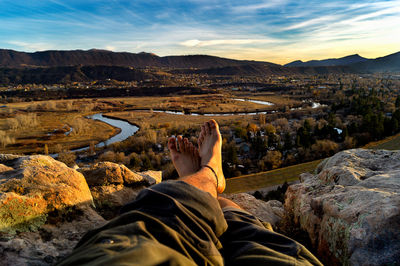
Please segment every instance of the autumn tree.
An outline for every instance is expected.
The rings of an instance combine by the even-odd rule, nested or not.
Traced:
[[[275,150],[273,151],[268,151],[266,155],[260,160],[259,165],[262,170],[270,169],[274,169],[279,167],[282,163],[282,156],[281,152]]]

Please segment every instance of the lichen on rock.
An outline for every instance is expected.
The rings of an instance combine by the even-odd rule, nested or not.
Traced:
[[[97,211],[106,219],[110,219],[116,216],[122,206],[134,200],[139,191],[148,186],[161,182],[161,171],[133,172],[124,165],[110,162],[100,162],[88,167],[78,169],[84,176],[90,188]]]
[[[46,220],[47,214],[55,210],[62,212],[70,206],[80,206],[84,208],[94,203],[88,186],[82,174],[72,169],[48,156],[37,155],[31,156],[3,156],[0,157],[0,162],[9,167],[6,171],[0,172],[0,232],[7,233],[11,233],[35,230],[43,224]]]
[[[356,149],[341,152],[324,161],[318,166],[317,175],[303,174],[301,178],[302,183],[293,185],[288,188],[285,199],[285,209],[289,226],[299,227],[308,232],[311,242],[317,250],[319,255],[331,264],[366,265],[381,265],[399,263],[400,251],[400,151],[368,150]]]

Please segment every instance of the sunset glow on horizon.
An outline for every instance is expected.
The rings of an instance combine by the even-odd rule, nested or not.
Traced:
[[[183,1],[169,0],[139,0],[135,1],[119,0],[78,1],[52,0],[35,1],[5,0],[0,2],[0,48],[29,52],[46,50],[105,49],[118,52],[123,51],[136,53],[144,51],[154,53],[160,56],[173,55],[205,54],[237,59],[266,61],[282,64],[297,60],[336,58],[356,53],[368,58],[375,58],[400,51],[400,0],[378,1],[359,1],[337,0],[333,1],[255,0],[246,1],[194,0]]]

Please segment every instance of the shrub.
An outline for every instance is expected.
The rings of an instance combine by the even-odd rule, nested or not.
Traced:
[[[0,131],[0,146],[4,148],[8,145],[11,144],[15,143],[15,138],[10,136],[4,131]]]
[[[18,114],[14,117],[16,118],[8,118],[6,121],[7,127],[12,130],[21,129],[31,128],[36,126],[40,123],[38,123],[37,115],[33,113],[29,113],[27,114]]]
[[[71,167],[75,165],[76,155],[74,153],[70,152],[62,152],[60,153],[59,154],[57,160],[62,162],[66,164],[67,166]]]
[[[274,169],[279,167],[282,163],[282,156],[281,152],[277,151],[273,150],[275,151],[268,151],[266,155],[262,159],[259,163],[260,168],[262,168],[262,170],[269,169]]]
[[[346,136],[344,141],[343,144],[343,148],[346,149],[351,149],[355,147],[356,146],[356,142],[353,137]]]
[[[71,126],[73,129],[71,133],[72,134],[74,135],[83,134],[86,132],[86,128],[87,124],[84,118],[77,118],[72,121]]]
[[[258,114],[258,120],[260,125],[264,125],[266,122],[266,115],[264,114]]]
[[[337,143],[330,140],[325,139],[323,140],[317,140],[316,143],[311,146],[311,150],[314,157],[317,158],[322,158],[334,155],[339,149],[339,145]]]

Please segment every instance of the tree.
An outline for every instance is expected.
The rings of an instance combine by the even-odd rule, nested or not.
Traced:
[[[239,126],[238,126],[234,128],[235,135],[236,137],[244,139],[247,139],[247,133],[246,129]]]
[[[316,143],[311,146],[311,151],[315,158],[322,158],[334,155],[339,149],[339,145],[336,143],[330,140],[324,139],[326,140],[317,140]]]
[[[237,153],[237,149],[236,145],[234,141],[231,142],[225,145],[223,145],[224,157],[224,161],[228,163],[235,164],[237,164],[238,160]]]
[[[276,128],[271,124],[266,124],[264,128],[264,130],[265,134],[269,136],[269,135],[277,133],[276,132]]]
[[[399,108],[400,106],[400,94],[396,99],[395,104],[396,108]]]
[[[308,120],[305,120],[303,125],[302,127],[298,129],[297,134],[297,141],[296,141],[298,146],[302,146],[306,148],[309,148],[312,144],[313,140],[312,137],[311,126]]]
[[[247,135],[249,136],[253,136],[253,137],[257,135],[255,134],[259,131],[259,127],[255,124],[251,123],[249,123],[247,127],[247,132],[248,130]],[[248,134],[251,132],[253,134]]]
[[[263,157],[259,164],[260,168],[265,168],[261,170],[270,169],[274,169],[279,167],[282,163],[282,156],[281,152],[277,151],[268,151],[266,155],[266,156]]]
[[[293,146],[292,139],[292,138],[289,132],[286,132],[284,138],[284,150],[287,150],[285,151],[291,150]]]
[[[258,120],[260,124],[260,125],[264,125],[266,122],[266,115],[261,113],[262,114],[258,114]]]
[[[61,152],[58,157],[57,160],[62,162],[66,164],[67,166],[71,167],[75,165],[76,155],[74,153],[70,152]]]
[[[90,142],[89,150],[89,154],[96,154],[95,147],[95,142],[93,141]]]

